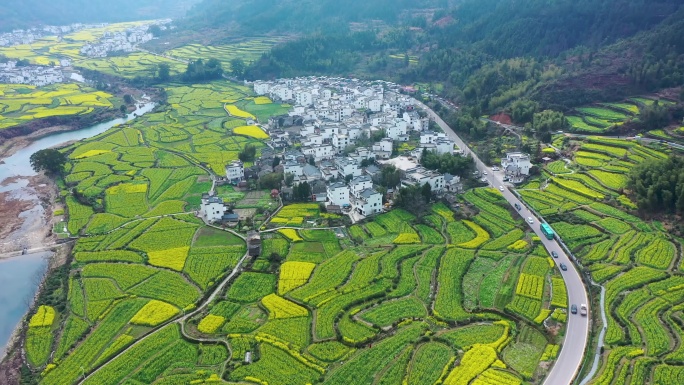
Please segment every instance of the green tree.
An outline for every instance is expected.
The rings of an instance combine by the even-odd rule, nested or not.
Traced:
[[[239,78],[244,76],[246,68],[246,65],[243,59],[239,58],[235,58],[230,61],[231,69],[231,74],[234,76]]]
[[[134,98],[129,94],[125,94],[123,98],[125,103],[129,105],[134,103]]]
[[[58,175],[62,173],[64,166],[67,162],[68,159],[66,155],[59,151],[54,149],[45,149],[36,152],[30,156],[30,164],[36,173],[43,171],[49,175]]]
[[[170,80],[170,68],[169,64],[165,63],[162,63],[158,65],[157,72],[157,79],[162,82],[166,82],[166,81]]]
[[[250,162],[254,161],[256,154],[257,148],[253,145],[249,144],[244,147],[242,151],[239,152],[238,157],[242,162]]]
[[[422,187],[421,190],[421,194],[426,202],[430,202],[432,195],[432,189],[430,184],[426,182]]]
[[[280,190],[281,186],[281,182],[283,181],[284,177],[282,173],[271,173],[263,176],[258,180],[258,185],[260,189],[266,189],[271,190],[275,189]]]
[[[387,188],[394,188],[399,185],[401,178],[401,171],[397,169],[394,166],[390,165],[389,166],[383,167],[381,171],[380,177],[379,184]]]
[[[272,168],[273,169],[281,163],[281,161],[280,157],[276,156],[273,158],[272,165],[271,164]]]

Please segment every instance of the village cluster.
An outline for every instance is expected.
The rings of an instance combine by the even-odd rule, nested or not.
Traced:
[[[0,62],[0,83],[13,84],[26,84],[36,86],[44,86],[52,84],[61,83],[65,81],[65,76],[63,68],[71,65],[70,59],[61,59],[58,64],[54,66],[18,65],[18,61],[8,61],[4,63]]]
[[[22,30],[14,30],[10,32],[0,34],[0,47],[9,47],[19,45],[28,45],[45,36],[60,36],[80,31],[85,29],[102,28],[107,26],[107,24],[87,24],[75,23],[75,24],[60,26],[44,26],[37,28]]]
[[[106,31],[102,37],[98,41],[84,45],[80,50],[80,54],[84,56],[96,58],[103,58],[109,56],[113,53],[129,52],[133,52],[138,44],[142,44],[151,40],[155,37],[149,28],[154,25],[158,25],[161,31],[166,30],[171,19],[163,19],[147,24],[135,26],[122,31],[118,31],[114,32]]]
[[[64,73],[64,68],[72,66],[72,59],[63,57],[47,66],[43,65],[30,65],[21,61],[11,60],[0,62],[0,83],[13,84],[24,84],[36,86],[44,86],[63,82],[69,79],[69,75]],[[121,52],[133,52],[136,46],[153,39],[153,35],[150,31],[150,26],[157,25],[162,30],[169,28],[170,19],[164,19],[129,28],[125,30],[114,32],[106,31],[100,39],[92,43],[85,44],[80,50],[80,54],[87,57],[100,58]],[[73,33],[88,28],[105,28],[107,24],[88,25],[84,24],[74,24],[66,26],[48,26],[26,30],[17,30],[0,35],[0,46],[30,45],[38,39],[45,36],[56,36],[61,40],[65,34]]]
[[[421,112],[415,99],[400,92],[400,86],[385,81],[368,82],[359,80],[324,77],[307,77],[303,78],[253,82],[252,86],[257,95],[267,96],[274,101],[293,105],[288,114],[272,117],[261,125],[269,134],[268,148],[263,149],[260,157],[252,167],[245,168],[242,162],[235,161],[226,166],[226,181],[236,184],[274,172],[281,172],[292,179],[291,186],[282,188],[282,195],[286,198],[299,183],[307,182],[311,188],[311,200],[326,204],[329,210],[347,213],[356,221],[384,210],[382,194],[374,187],[383,166],[392,165],[402,172],[400,187],[429,184],[433,193],[458,192],[461,188],[460,177],[429,170],[419,164],[423,151],[433,151],[439,154],[462,154],[461,150],[444,133],[431,130],[429,117]],[[225,213],[222,200],[206,195],[201,212],[209,220],[221,220]],[[411,141],[413,148],[398,157],[395,150],[399,144]],[[281,162],[272,170],[271,166],[277,156]],[[514,163],[525,158],[523,153]]]

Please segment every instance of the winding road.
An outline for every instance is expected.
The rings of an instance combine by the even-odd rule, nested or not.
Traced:
[[[589,317],[584,317],[577,314],[568,314],[568,322],[562,347],[558,357],[543,383],[545,385],[571,385],[579,373],[587,345],[590,326]],[[548,240],[540,230],[540,221],[526,205],[512,192],[505,187],[502,192],[505,199],[514,207],[516,202],[522,210],[516,210],[540,239],[549,253],[556,252],[558,257],[555,261],[557,265],[564,263],[567,267],[567,271],[559,270],[567,287],[569,304],[576,304],[579,309],[580,304],[589,304],[587,292],[581,276],[572,262],[559,243],[555,240]],[[493,187],[504,186],[499,173],[493,173],[461,139],[435,112],[419,101],[414,101],[417,105],[423,108],[428,114],[442,129],[463,151],[464,155],[469,154],[473,157],[476,167],[482,174],[488,173],[484,176]],[[533,224],[528,223],[527,218],[533,218]]]

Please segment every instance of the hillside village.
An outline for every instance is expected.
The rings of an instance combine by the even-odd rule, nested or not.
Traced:
[[[66,59],[61,61],[60,66],[36,66],[32,65],[26,66],[21,66],[15,61],[9,61],[5,63],[0,63],[0,83],[15,84],[26,84],[40,87],[52,84],[61,83],[65,81],[65,76],[63,70],[62,65],[66,66],[70,65],[70,61]]]
[[[439,195],[462,190],[461,179],[458,175],[444,174],[423,167],[419,162],[425,151],[460,156],[463,151],[439,129],[418,106],[414,98],[401,93],[401,87],[393,83],[381,81],[370,82],[353,79],[322,77],[307,77],[272,81],[258,81],[251,84],[257,96],[266,96],[275,102],[288,103],[293,105],[287,115],[275,116],[259,125],[270,135],[270,140],[253,166],[247,168],[238,160],[226,166],[226,181],[233,184],[246,184],[245,180],[256,179],[274,172],[281,172],[286,178],[281,194],[284,199],[292,199],[294,188],[305,182],[310,188],[311,200],[327,205],[329,211],[347,213],[354,222],[384,211],[383,195],[378,189],[377,183],[382,167],[393,165],[401,174],[401,181],[395,188],[430,185],[432,193]],[[504,171],[520,180],[530,172],[529,155],[512,154],[502,162]],[[202,208],[203,215],[211,220],[222,220],[225,211],[215,208],[222,203],[206,195]],[[401,144],[406,144],[405,150],[399,151]],[[389,197],[394,190],[390,188],[387,192]]]
[[[162,31],[168,29],[172,19],[164,19],[143,24],[120,31],[113,32],[105,31],[103,36],[96,41],[84,45],[80,50],[81,55],[94,58],[101,58],[124,52],[133,52],[137,45],[150,41],[154,38],[150,30],[153,25],[159,26]],[[9,60],[5,62],[0,62],[0,83],[13,84],[24,84],[36,86],[43,86],[65,82],[69,76],[64,73],[64,68],[72,65],[72,59],[64,56],[49,66],[43,65],[30,65],[24,61]],[[26,30],[16,30],[9,33],[0,34],[0,46],[29,45],[44,36],[57,36],[59,40],[64,39],[64,35],[89,28],[105,28],[107,24],[74,24],[66,26],[48,26]]]
[[[0,34],[0,47],[9,47],[19,45],[26,45],[30,44],[44,36],[56,36],[60,37],[64,35],[87,29],[100,28],[106,27],[108,24],[104,23],[96,24],[90,24],[74,23],[74,24],[59,26],[46,26],[22,30],[20,29],[5,33]]]
[[[172,22],[169,18],[142,25],[132,27],[122,31],[118,31],[114,32],[106,31],[102,37],[95,42],[84,45],[80,50],[81,55],[94,58],[103,58],[111,55],[114,53],[133,52],[137,45],[145,43],[152,40],[155,37],[149,28],[154,25],[159,26],[160,30],[166,30],[168,24]]]

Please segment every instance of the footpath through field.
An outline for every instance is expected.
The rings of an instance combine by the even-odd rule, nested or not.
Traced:
[[[544,382],[544,385],[571,385],[579,372],[584,356],[588,341],[589,327],[589,317],[583,317],[577,314],[569,314],[566,332],[560,353]],[[540,239],[542,243],[549,253],[555,251],[558,255],[557,264],[563,263],[568,266],[567,271],[560,271],[567,287],[569,304],[589,304],[586,289],[581,277],[571,260],[556,240],[548,240],[540,230],[540,218],[536,218],[532,211],[507,188],[502,193],[505,199],[513,206],[517,203],[522,209],[517,211],[524,219],[533,218],[533,223],[526,222]],[[473,157],[476,167],[481,173],[489,171],[487,167],[456,133],[433,111],[422,103],[416,100],[415,103],[424,109],[429,115],[441,128],[463,151],[465,155],[469,154]],[[504,185],[496,173],[488,172],[487,179],[490,184],[496,188]]]

